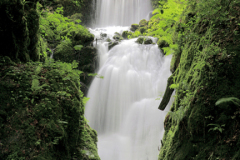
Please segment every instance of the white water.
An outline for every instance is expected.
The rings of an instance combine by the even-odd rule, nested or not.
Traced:
[[[88,96],[90,99],[86,106],[86,117],[89,121],[90,126],[98,132],[98,148],[99,154],[102,160],[157,160],[159,152],[160,142],[164,132],[163,124],[166,113],[158,110],[158,106],[160,103],[160,99],[164,92],[166,87],[168,77],[171,75],[170,70],[170,64],[171,56],[164,57],[156,45],[143,45],[135,43],[136,39],[122,41],[120,44],[114,47],[109,52],[107,48],[107,42],[98,42],[97,46],[100,58],[100,67],[98,74],[104,77],[103,79],[99,78],[94,79],[89,90]],[[89,30],[99,38],[101,32],[107,33],[110,38],[112,37],[115,31],[120,32],[127,29],[126,27],[110,27],[106,28]]]
[[[97,10],[96,12],[97,20],[96,22],[98,27],[115,26],[129,26],[134,23],[138,23],[141,19],[147,19],[149,13],[152,9],[150,0],[97,0],[96,8]]]
[[[164,132],[164,127],[163,125],[166,112],[157,110],[166,87],[168,77],[171,75],[170,70],[170,64],[171,56],[163,56],[157,45],[143,45],[135,43],[136,39],[125,40],[108,51],[108,43],[105,39],[94,44],[98,48],[99,62],[98,77],[102,76],[105,78],[94,78],[88,93],[89,100],[86,105],[85,117],[89,120],[89,125],[98,132],[98,152],[102,160],[157,160],[161,144],[160,141]],[[150,0],[97,0],[97,25],[103,28],[89,29],[91,33],[95,34],[95,39],[101,39],[100,33],[106,33],[111,40],[115,32],[121,32],[125,30],[129,30],[129,27],[108,27],[111,26],[129,26],[133,23],[137,23],[142,19],[146,18],[151,10]],[[156,39],[152,39],[156,44]],[[169,110],[169,106],[165,109]]]

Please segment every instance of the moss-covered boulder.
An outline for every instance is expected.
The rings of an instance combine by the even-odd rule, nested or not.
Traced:
[[[109,51],[110,50],[115,46],[119,44],[119,42],[115,41],[111,42],[109,42],[108,47]]]
[[[146,38],[144,42],[144,44],[153,44],[153,43],[152,39],[148,38]]]
[[[102,33],[100,34],[101,38],[106,38],[107,36],[107,34],[106,33]]]
[[[74,60],[76,60],[75,51],[72,44],[71,40],[65,40],[63,41],[57,46],[53,55],[53,57],[55,60],[59,60],[63,62],[71,63]]]
[[[142,19],[139,23],[139,27],[147,27],[148,23],[148,21],[144,19]]]
[[[116,32],[115,31],[115,35],[113,37],[114,40],[119,41],[123,40],[123,38],[120,33]]]
[[[139,37],[136,42],[140,44],[152,44],[153,43],[152,39],[143,37]]]
[[[134,32],[139,28],[139,24],[132,24],[130,30]]]
[[[159,39],[157,43],[159,48],[164,51],[163,52],[165,55],[166,53],[163,48],[165,47],[169,47],[169,45],[165,40],[161,40]]]
[[[1,69],[0,74],[1,79],[0,84],[0,125],[0,148],[1,150],[0,159],[7,160],[18,159],[16,160],[27,159],[45,159],[50,160],[65,159],[88,160],[98,160],[100,159],[97,153],[96,140],[97,142],[96,132],[89,127],[84,117],[84,101],[86,101],[80,89],[80,81],[79,77],[80,71],[75,69],[78,63],[69,64],[60,62],[46,61],[46,63],[33,63],[23,64],[19,63],[15,64],[5,57],[0,57],[0,65]]]
[[[139,32],[140,30],[141,35],[142,34],[147,31],[147,28],[145,27],[140,27]]]
[[[123,31],[122,36],[124,39],[128,39],[129,38],[127,37],[132,35],[132,32],[128,31]]]

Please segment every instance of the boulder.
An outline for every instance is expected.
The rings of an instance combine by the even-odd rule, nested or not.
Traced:
[[[140,44],[151,44],[154,42],[149,38],[139,37],[136,42]]]
[[[132,24],[130,30],[134,32],[139,28],[139,25],[137,24]]]
[[[139,23],[140,28],[141,27],[144,27],[148,25],[148,21],[144,19],[142,19]]]
[[[123,31],[122,36],[124,39],[128,39],[128,36],[133,34],[132,33],[132,32],[127,31]]]
[[[115,41],[114,42],[110,42],[108,46],[108,48],[109,50],[113,48],[115,46],[119,44],[119,42]]]
[[[145,27],[141,27],[140,30],[141,34],[142,34],[148,29]]]

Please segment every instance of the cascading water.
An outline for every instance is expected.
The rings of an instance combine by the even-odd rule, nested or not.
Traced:
[[[129,26],[134,23],[138,23],[141,19],[149,17],[148,16],[148,14],[152,9],[151,5],[150,0],[98,0],[97,3],[97,10],[96,14],[97,18],[96,22],[98,27],[115,26]]]
[[[94,78],[88,93],[89,100],[86,105],[86,109],[85,113],[86,117],[89,121],[90,126],[98,132],[98,152],[102,160],[157,160],[161,143],[160,142],[164,132],[164,128],[163,123],[166,113],[157,109],[167,84],[167,78],[171,75],[170,70],[170,64],[171,56],[163,56],[163,55],[156,44],[145,45],[135,43],[136,39],[124,40],[114,47],[109,52],[107,38],[103,38],[105,39],[94,44],[98,48],[99,60],[99,67],[98,74],[105,78]],[[113,36],[115,32],[121,33],[122,31],[130,29],[128,27],[104,27],[106,28],[89,29],[94,34],[96,39],[101,39],[100,33],[106,33],[109,38],[113,40]],[[145,0],[102,0],[102,2],[108,2],[105,6],[115,3],[136,3]],[[155,43],[157,39],[151,38]]]

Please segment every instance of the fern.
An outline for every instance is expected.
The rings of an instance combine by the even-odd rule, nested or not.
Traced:
[[[182,106],[180,106],[178,110],[174,112],[169,111],[168,113],[172,119],[178,123],[184,118],[186,109]]]
[[[240,99],[239,99],[235,97],[229,97],[227,98],[222,98],[218,100],[215,104],[217,106],[223,103],[226,103],[231,102],[238,106],[240,106]]]

